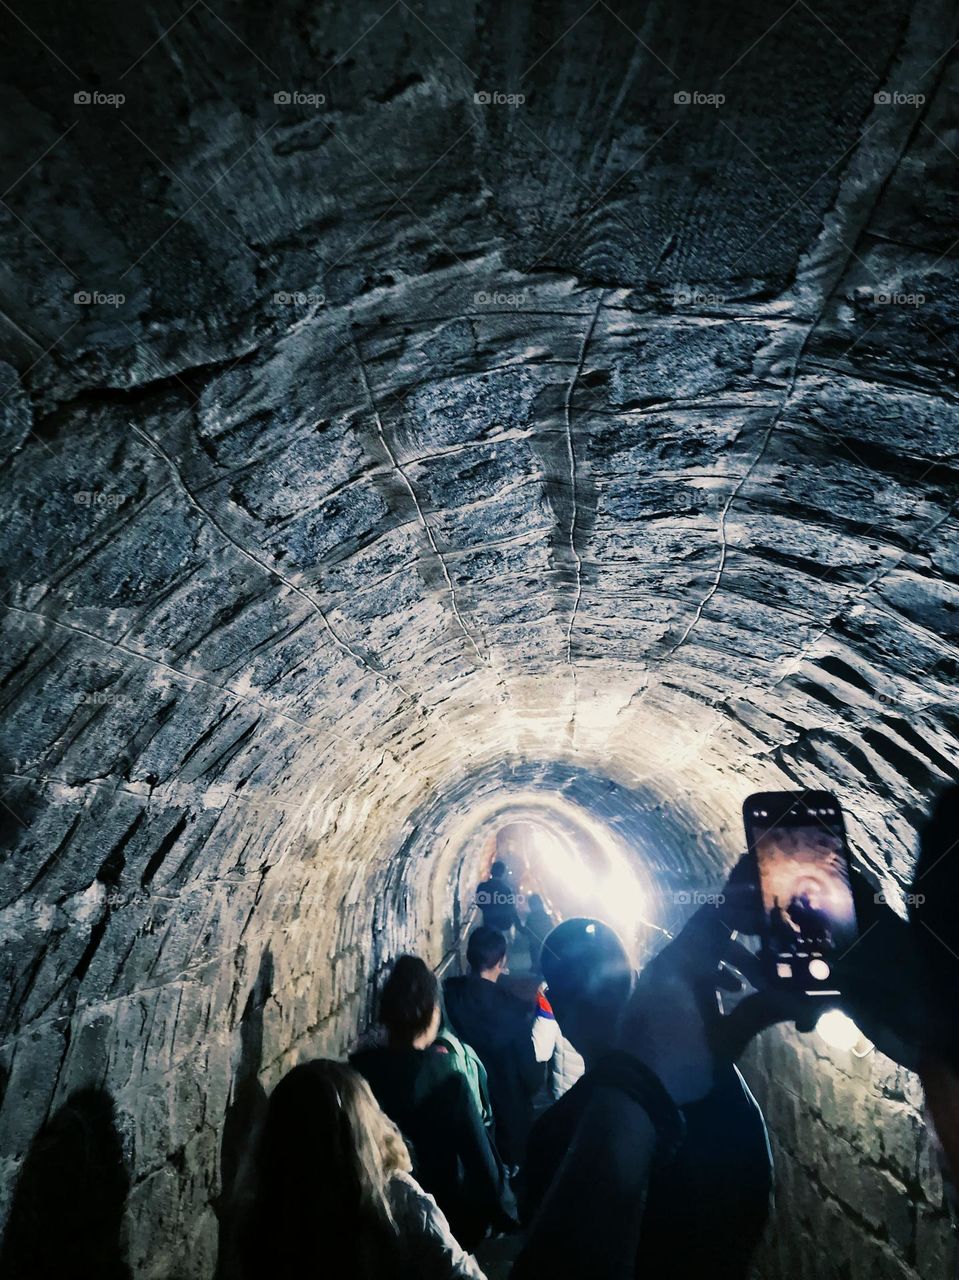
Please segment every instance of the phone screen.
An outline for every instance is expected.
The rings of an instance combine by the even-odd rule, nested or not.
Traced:
[[[751,795],[743,805],[748,845],[756,859],[764,920],[763,952],[771,977],[778,983],[809,994],[833,994],[838,990],[833,970],[835,959],[846,951],[859,935],[850,883],[849,858],[841,809],[836,797],[824,792],[776,792]]]

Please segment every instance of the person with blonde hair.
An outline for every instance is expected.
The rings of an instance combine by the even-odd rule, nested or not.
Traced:
[[[246,1220],[243,1272],[246,1279],[348,1276],[353,1280],[485,1280],[477,1262],[459,1246],[437,1204],[412,1177],[410,1154],[398,1129],[381,1110],[364,1078],[347,1065],[323,1059],[302,1063],[289,1072],[272,1092],[255,1154],[253,1202]]]

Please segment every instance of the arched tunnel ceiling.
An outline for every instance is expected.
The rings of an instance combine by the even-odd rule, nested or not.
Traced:
[[[955,211],[956,17],[948,3],[677,5],[398,3],[100,8],[94,13],[40,3],[26,26],[8,9],[2,17],[16,48],[3,104],[22,132],[3,146],[6,517],[3,523],[8,822],[21,851],[9,889],[59,871],[75,889],[88,882],[100,848],[70,844],[79,812],[100,805],[123,832],[145,796],[163,813],[198,797],[212,827],[237,810],[229,839],[207,841],[203,818],[179,864],[225,873],[250,844],[338,826],[358,832],[383,803],[399,821],[431,792],[494,761],[559,758],[648,785],[724,828],[753,782],[838,779],[877,849],[905,848],[930,786],[956,772],[957,476]],[[172,819],[143,838],[137,867],[146,885],[185,833]]]

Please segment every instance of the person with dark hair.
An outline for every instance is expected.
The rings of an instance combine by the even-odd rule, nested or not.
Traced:
[[[441,1019],[439,986],[435,975],[420,958],[408,954],[397,958],[381,994],[378,1016],[387,1033],[387,1046],[354,1053],[349,1060],[368,1082],[381,1107],[412,1145],[416,1176],[427,1191],[434,1195],[461,1244],[472,1251],[490,1228],[506,1231],[516,1228],[504,1173],[495,1153],[469,1083],[448,1054],[437,1050],[436,1041]]]
[[[497,984],[506,967],[507,943],[501,932],[481,926],[471,933],[467,945],[468,976],[448,978],[444,986],[446,1014],[456,1034],[474,1048],[487,1072],[495,1125],[496,1144],[505,1165],[513,1169],[521,1162],[533,1116],[533,1099],[545,1080],[545,1066],[538,1060],[534,1041],[535,1005],[525,1003]]]
[[[377,1280],[413,1276],[420,1280],[485,1280],[477,1263],[458,1245],[438,1204],[411,1176],[411,1158],[399,1131],[378,1106],[367,1083],[352,1068],[326,1059],[295,1066],[273,1090],[255,1153],[252,1198],[246,1213],[241,1264],[245,1280],[316,1275],[329,1269],[326,1259],[335,1259],[333,1270],[354,1280]]]
[[[405,955],[397,960],[381,994],[379,1013],[380,1023],[388,1030],[392,1043],[414,1043],[422,1038],[424,1046],[446,1054],[452,1066],[466,1078],[486,1128],[492,1127],[492,1114],[486,1070],[471,1046],[463,1044],[443,1020],[438,981],[432,971],[417,956]]]
[[[517,895],[514,891],[507,866],[504,862],[498,860],[493,862],[490,871],[490,877],[478,886],[475,902],[482,912],[483,924],[486,928],[509,934],[512,930],[521,928],[522,924],[517,907]]]
[[[633,988],[634,973],[624,946],[613,928],[598,920],[575,917],[559,925],[548,937],[543,959],[543,970],[552,1006],[562,1029],[587,1062],[608,1047],[618,1018]]]
[[[654,1170],[647,1189],[641,1241],[634,1264],[636,1276],[703,1275],[731,1280],[748,1275],[750,1257],[760,1239],[768,1215],[772,1180],[770,1155],[762,1114],[736,1068],[729,1062],[718,1072],[712,1088],[703,1099],[682,1108],[686,1134],[670,1163]],[[594,1068],[613,1046],[617,1026],[634,985],[634,973],[623,944],[611,928],[597,919],[571,919],[558,926],[548,937],[542,960],[551,1003],[562,1031],[584,1058],[588,1072],[537,1120],[530,1137],[527,1159],[521,1172],[519,1194],[522,1220],[528,1224],[538,1209],[571,1143],[595,1084]]]
[[[494,984],[502,974],[507,971],[508,944],[503,932],[482,926],[472,931],[467,942],[467,963],[471,972],[487,977]]]
[[[959,1218],[955,1187],[959,1172],[959,878],[959,785],[952,785],[939,794],[920,833],[920,846],[907,899],[908,922],[885,905],[885,896],[858,874],[852,880],[861,937],[836,966],[846,1010],[881,1052],[919,1075],[934,1128],[955,1218]]]
[[[387,1030],[392,1041],[403,1043],[414,1043],[422,1038],[422,1047],[428,1047],[435,1039],[440,1023],[439,985],[434,973],[419,957],[407,954],[399,957],[395,962],[380,995],[379,1010],[379,1021]]]

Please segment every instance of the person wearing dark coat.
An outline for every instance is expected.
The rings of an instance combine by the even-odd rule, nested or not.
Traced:
[[[684,1107],[685,1137],[671,1162],[655,1168],[647,1189],[641,1240],[635,1263],[635,1276],[708,1276],[713,1280],[744,1280],[768,1218],[772,1185],[771,1157],[762,1112],[734,1066],[718,1075],[713,1089],[703,1100]],[[593,1087],[589,1069],[610,1048],[619,1016],[632,990],[634,976],[627,954],[615,932],[598,920],[576,919],[564,922],[549,937],[543,965],[550,996],[560,1027],[584,1057],[588,1072],[537,1120],[530,1137],[527,1159],[520,1174],[518,1192],[522,1222],[531,1222],[572,1142]]]
[[[545,1066],[538,1061],[532,1032],[537,1011],[498,985],[498,980],[505,970],[507,946],[503,933],[480,926],[469,937],[467,952],[469,975],[447,979],[444,988],[446,1015],[457,1035],[472,1046],[486,1068],[494,1119],[496,1144],[501,1157],[507,1166],[514,1169],[522,1160],[533,1119],[533,1099],[545,1081]]]
[[[429,967],[416,956],[402,956],[397,960],[381,995],[379,1015],[388,1035],[388,1045],[353,1053],[349,1063],[366,1078],[381,1108],[398,1127],[412,1148],[415,1176],[423,1188],[435,1197],[460,1245],[471,1253],[489,1229],[502,1232],[515,1229],[512,1197],[506,1186],[505,1172],[492,1145],[467,1078],[457,1070],[450,1055],[435,1046],[440,1020],[439,985]]]
[[[506,864],[501,861],[495,861],[491,867],[490,877],[477,887],[476,902],[482,913],[484,927],[507,934],[522,927],[522,923],[517,907],[517,895],[513,887]]]

